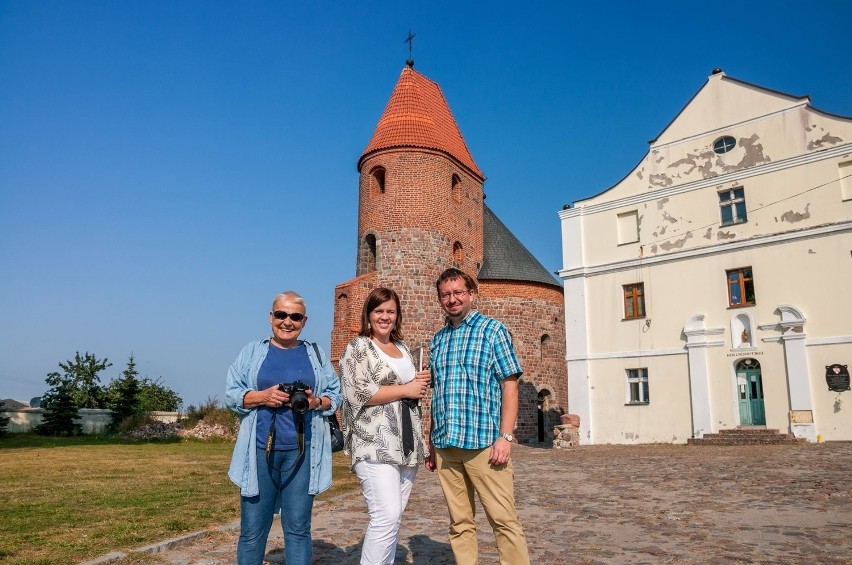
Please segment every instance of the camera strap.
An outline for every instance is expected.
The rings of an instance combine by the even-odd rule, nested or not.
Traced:
[[[267,465],[272,466],[271,457],[274,445],[276,433],[275,425],[275,421],[277,414],[277,410],[274,410],[271,419],[270,426],[266,442],[265,449],[265,453],[266,457]]]
[[[304,423],[304,415],[299,413],[294,412],[294,416],[296,424],[297,434],[297,438],[299,449],[299,455],[288,468],[283,470],[285,472],[290,471],[301,459],[304,453],[305,442],[304,437],[305,424]],[[272,467],[276,470],[280,470],[280,468],[275,468],[272,462],[272,456],[276,434],[275,424],[275,420],[279,410],[274,410],[272,416],[268,436],[266,441],[265,450],[266,461],[268,466]]]

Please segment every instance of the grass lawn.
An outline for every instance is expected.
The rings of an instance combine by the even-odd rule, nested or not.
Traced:
[[[2,484],[0,503],[0,560],[5,564],[71,565],[116,550],[127,551],[185,533],[233,522],[240,516],[238,490],[226,476],[234,443],[227,441],[128,442],[100,437],[51,438],[14,434],[0,440],[0,477]],[[334,485],[323,498],[358,486],[348,467],[348,458],[341,452],[334,456]]]

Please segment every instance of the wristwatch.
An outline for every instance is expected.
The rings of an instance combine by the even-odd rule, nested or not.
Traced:
[[[512,442],[514,438],[514,436],[513,435],[509,433],[505,433],[501,432],[500,435],[500,436],[510,442]]]

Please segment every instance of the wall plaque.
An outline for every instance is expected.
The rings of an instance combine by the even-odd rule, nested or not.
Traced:
[[[790,419],[792,424],[813,424],[813,412],[809,410],[794,410],[790,412]]]
[[[850,390],[850,376],[847,365],[833,364],[826,367],[826,379],[829,390],[839,392]]]

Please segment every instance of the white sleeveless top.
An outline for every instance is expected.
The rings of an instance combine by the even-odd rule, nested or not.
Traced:
[[[414,365],[410,358],[399,344],[395,344],[400,351],[402,358],[396,358],[392,357],[383,351],[378,347],[374,347],[379,353],[383,360],[387,362],[399,378],[405,384],[413,380],[416,372]]]

